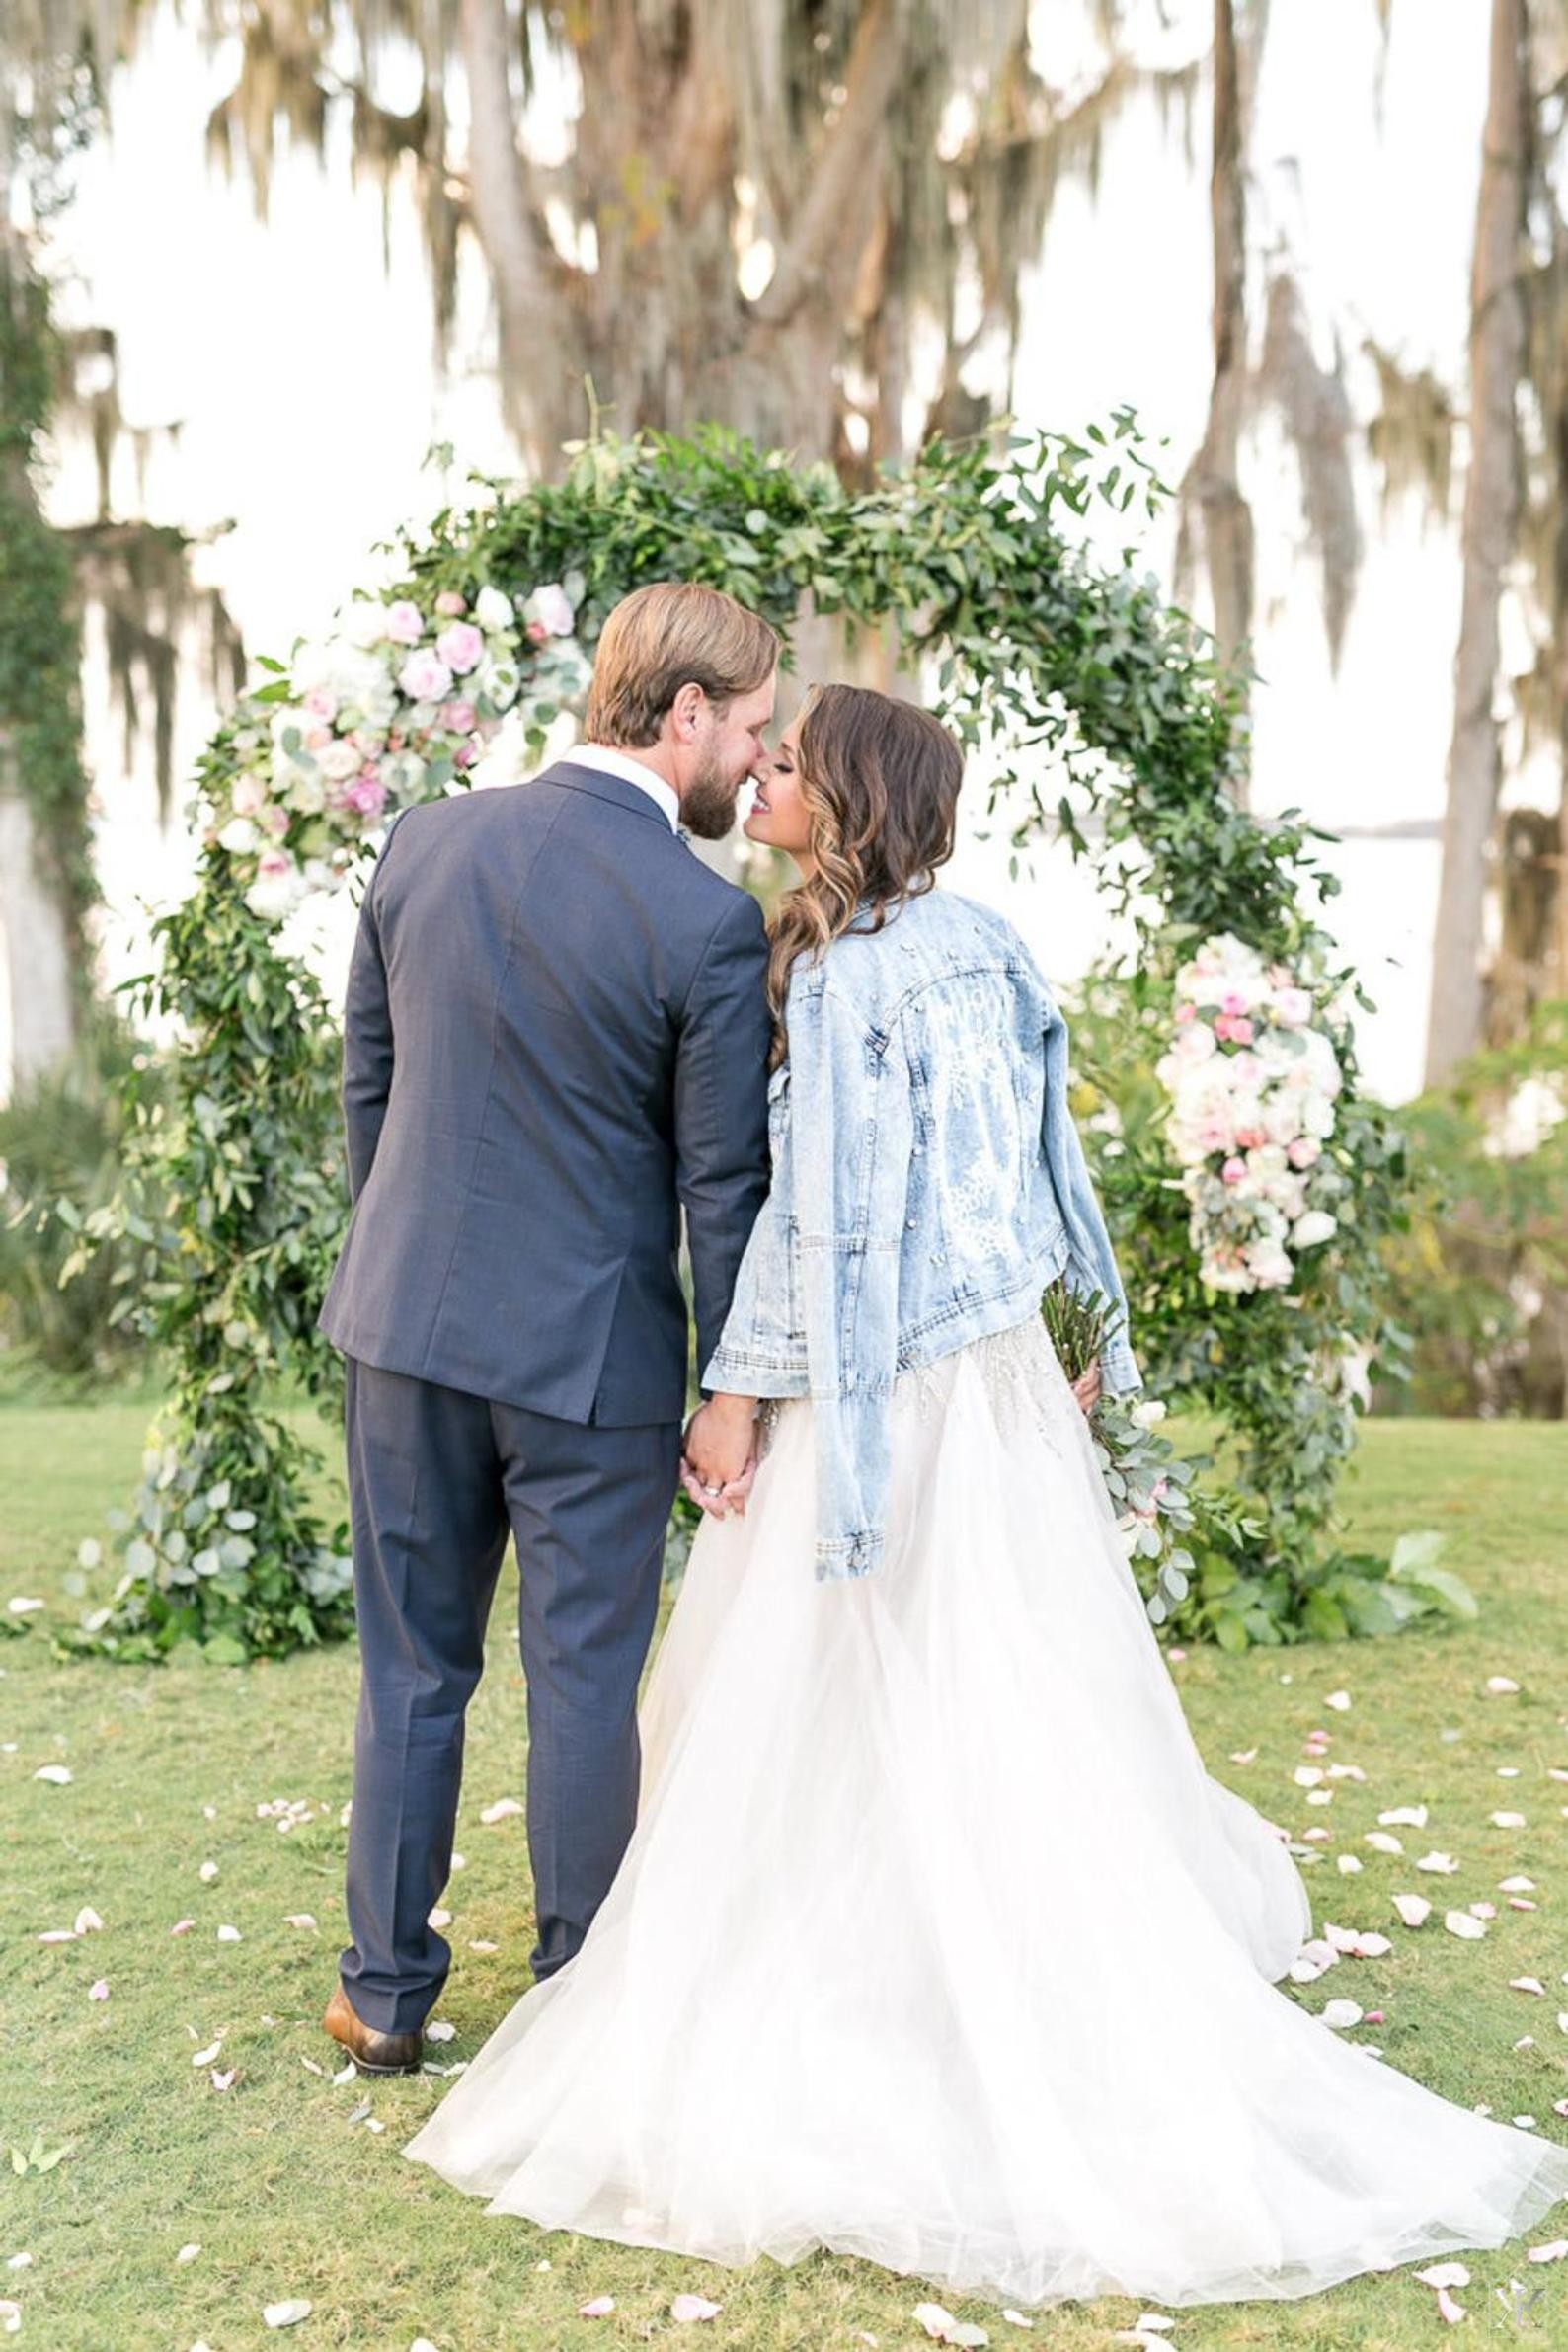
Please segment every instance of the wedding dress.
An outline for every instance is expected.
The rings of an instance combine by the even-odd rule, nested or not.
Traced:
[[[1278,1832],[1205,1771],[1125,1558],[1083,1419],[1038,1319],[904,1375],[895,1392],[893,1484],[886,1564],[852,1581],[815,1579],[811,1402],[777,1407],[746,1519],[703,1523],[645,1695],[643,1806],[625,1862],[576,1960],[520,1999],[405,2152],[504,2215],[733,2265],[829,2247],[957,2291],[1026,2306],[1117,2292],[1169,2304],[1302,2296],[1360,2272],[1506,2240],[1568,2195],[1568,2149],[1444,2100],[1350,2043],[1275,1987],[1312,1929],[1306,1888]]]

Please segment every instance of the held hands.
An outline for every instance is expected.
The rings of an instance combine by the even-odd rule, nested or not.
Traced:
[[[1086,1418],[1090,1417],[1100,1399],[1102,1391],[1100,1365],[1098,1360],[1071,1385],[1073,1394]]]
[[[721,1392],[702,1405],[687,1426],[682,1453],[681,1482],[684,1491],[705,1512],[723,1521],[732,1508],[743,1518],[755,1474],[755,1400]]]

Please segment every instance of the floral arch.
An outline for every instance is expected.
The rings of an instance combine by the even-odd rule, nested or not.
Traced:
[[[1344,1376],[1349,1336],[1364,1358],[1398,1349],[1377,1305],[1377,1247],[1400,1213],[1400,1146],[1380,1109],[1360,1095],[1348,1017],[1354,985],[1307,907],[1333,888],[1295,812],[1264,826],[1237,805],[1245,734],[1209,643],[1132,562],[1096,564],[1075,527],[1092,506],[1155,505],[1159,493],[1130,415],[1103,431],[926,449],[911,468],[851,494],[833,474],[719,432],[582,444],[564,481],[521,490],[475,479],[473,500],[393,548],[391,588],[348,604],[331,639],[272,664],[210,742],[198,772],[199,866],[194,894],[156,926],[160,963],[144,998],[179,1027],[172,1076],[139,1110],[124,1193],[82,1241],[122,1251],[123,1305],[161,1346],[172,1376],[133,1508],[118,1516],[122,1575],[68,1645],[147,1658],[190,1640],[223,1663],[332,1637],[352,1621],[348,1563],[314,1497],[315,1460],[285,1400],[332,1400],[340,1372],[314,1321],[346,1218],[335,1014],[306,964],[279,948],[279,920],[308,894],[359,878],[394,807],[514,770],[582,692],[599,621],[619,596],[650,579],[687,576],[730,590],[790,634],[805,605],[866,631],[894,623],[902,659],[931,680],[935,708],[970,746],[1045,746],[1060,800],[1048,812],[1040,785],[1002,782],[992,800],[1020,849],[1052,823],[1095,866],[1109,902],[1134,916],[1133,968],[1092,975],[1077,1025],[1078,1098],[1128,1279],[1134,1327],[1151,1389],[1199,1392],[1240,1441],[1239,1486],[1198,1513],[1175,1628],[1240,1645],[1398,1622],[1382,1585],[1334,1547],[1331,1504],[1358,1402]]]

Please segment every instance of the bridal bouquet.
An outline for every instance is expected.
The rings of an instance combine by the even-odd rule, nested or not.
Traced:
[[[288,665],[263,662],[271,681],[248,696],[230,737],[228,761],[209,761],[203,780],[212,812],[206,838],[239,862],[253,913],[281,920],[313,890],[335,888],[353,866],[358,846],[400,807],[466,783],[506,717],[523,741],[537,745],[561,708],[584,690],[589,669],[575,633],[583,581],[574,575],[516,600],[488,584],[470,600],[455,589],[440,592],[428,612],[412,600],[352,602],[329,637],[298,644]]]
[[[1191,1206],[1190,1233],[1206,1284],[1236,1293],[1290,1287],[1299,1253],[1327,1242],[1338,1228],[1335,1208],[1346,1182],[1323,1147],[1335,1127],[1335,1103],[1344,1082],[1329,1014],[1289,968],[1266,959],[1227,933],[1209,938],[1176,976],[1175,1040],[1155,1067],[1172,1100],[1165,1130],[1182,1169],[1182,1188]]]
[[[1150,1622],[1161,1625],[1188,1596],[1195,1562],[1184,1540],[1196,1525],[1189,1489],[1200,1461],[1182,1461],[1158,1428],[1167,1413],[1164,1403],[1135,1393],[1124,1397],[1102,1396],[1089,1421],[1095,1455],[1114,1507],[1123,1547],[1143,1592]],[[1099,1358],[1117,1310],[1102,1294],[1077,1294],[1058,1277],[1043,1294],[1042,1312],[1052,1344],[1069,1383],[1075,1382]]]

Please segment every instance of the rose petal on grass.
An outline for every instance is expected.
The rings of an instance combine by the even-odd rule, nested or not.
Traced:
[[[424,2029],[425,2035],[428,2040],[439,2043],[448,2042],[456,2038],[457,2027],[444,2020],[433,2020],[427,2023]]]
[[[1384,1827],[1407,1826],[1425,1828],[1428,1820],[1428,1808],[1424,1805],[1397,1807],[1382,1811],[1378,1817],[1379,1824]]]
[[[1259,1748],[1255,1746],[1244,1751],[1231,1752],[1229,1759],[1233,1764],[1246,1764],[1255,1761],[1259,1753]]]
[[[428,2337],[420,2336],[414,2340],[409,2348],[409,2352],[437,2352],[437,2348]]]
[[[1536,2119],[1532,2116],[1526,2114],[1517,2114],[1510,2119],[1516,2128],[1528,2131],[1537,2129]]]
[[[1510,1877],[1498,1883],[1498,1890],[1507,1894],[1528,1894],[1535,1891],[1535,1881],[1525,1875],[1519,1874]]]
[[[1527,1817],[1517,1811],[1501,1810],[1493,1812],[1489,1818],[1492,1825],[1501,1828],[1522,1828],[1528,1826]]]
[[[609,2316],[616,2309],[615,2299],[608,2295],[599,2295],[579,2308],[579,2315],[586,2317]]]
[[[1528,2249],[1527,2257],[1530,2262],[1541,2263],[1559,2260],[1568,2257],[1568,2237]]]
[[[357,2077],[358,2069],[351,2057],[341,2069],[332,2075],[331,2078],[334,2084],[341,2085],[354,2080]]]
[[[492,1940],[484,1939],[469,1939],[468,1948],[473,1952],[486,1955],[493,1954],[499,1951],[500,1947],[498,1943]]]
[[[1364,2012],[1358,2004],[1348,1999],[1338,1999],[1329,2001],[1320,2013],[1321,2021],[1334,2030],[1338,2031],[1347,2030],[1363,2021]]]
[[[1435,1850],[1416,1861],[1415,1866],[1418,1870],[1435,1874],[1450,1875],[1457,1872],[1459,1864],[1453,1857],[1442,1851]]]
[[[1417,2281],[1439,2290],[1454,2287],[1464,2287],[1470,2285],[1470,2273],[1464,2264],[1454,2261],[1437,2264],[1413,2274]]]
[[[318,1931],[318,1923],[314,1916],[308,1913],[284,1914],[284,1923],[296,1928],[311,1931]]]
[[[225,1943],[236,1943],[243,1940],[241,1930],[232,1924],[225,1923],[219,1925],[216,1931],[216,1940]]]
[[[1342,1852],[1337,1858],[1337,1867],[1340,1874],[1347,1875],[1361,1874],[1364,1864],[1357,1856]]]
[[[236,2078],[237,2069],[222,2071],[212,2069],[210,2078],[215,2091],[224,2092],[229,2089]]]
[[[193,2067],[200,2068],[211,2064],[221,2052],[222,2040],[221,2034],[206,2048],[193,2055],[191,2061]]]
[[[189,1932],[196,1926],[196,1921],[192,1919],[187,1918],[179,1921],[172,1926],[170,1931],[171,1935],[180,1936]]]
[[[671,2317],[681,2323],[711,2320],[721,2313],[722,2306],[696,2294],[682,2293],[674,2298],[669,2308]]]
[[[1366,1834],[1364,1842],[1375,1850],[1388,1855],[1402,1855],[1404,1851],[1403,1842],[1389,1832],[1375,1831]]]
[[[1341,1712],[1348,1711],[1352,1704],[1350,1693],[1343,1689],[1338,1689],[1326,1695],[1323,1703],[1330,1708]]]
[[[37,1938],[40,1944],[58,1944],[79,1940],[75,1929],[42,1931]]]
[[[428,1924],[434,1929],[440,1930],[451,1924],[453,1915],[449,1910],[436,1906],[428,1916]]]
[[[200,1881],[209,1884],[215,1881],[219,1875],[219,1865],[214,1861],[209,1859],[204,1861],[199,1865],[197,1874]]]
[[[19,2332],[22,2324],[22,2307],[12,2299],[0,2299],[0,2330],[10,2335]]]
[[[1532,1913],[1539,1907],[1529,1898],[1515,1896],[1508,1898],[1509,1908],[1520,1912]]]
[[[1410,1928],[1420,1927],[1431,1914],[1433,1906],[1427,1899],[1415,1894],[1402,1893],[1393,1895],[1393,1904],[1403,1923]]]
[[[265,2306],[262,2314],[265,2325],[271,2329],[278,2329],[295,2324],[309,2315],[314,2306],[308,2299],[294,2298]]]
[[[1437,2307],[1440,2314],[1445,2321],[1451,2324],[1461,2322],[1466,2317],[1466,2310],[1456,2302],[1447,2288],[1438,2290]]]
[[[1523,1976],[1509,1981],[1509,1989],[1515,1990],[1541,1997],[1545,1996],[1545,1987],[1539,1980],[1531,1976]]]
[[[183,2265],[188,2264],[197,2258],[201,2251],[200,2243],[194,2242],[183,2245],[178,2251],[175,2258],[177,2264]]]
[[[13,2271],[25,2270],[33,2265],[34,2257],[30,2251],[22,2251],[8,2258],[6,2265],[7,2269]]]
[[[524,1808],[518,1801],[510,1798],[503,1798],[482,1809],[480,1819],[484,1825],[491,1826],[523,1812]]]
[[[1472,1916],[1469,1912],[1450,1910],[1445,1914],[1444,1924],[1449,1931],[1463,1940],[1478,1940],[1487,1933],[1486,1923]]]
[[[1516,1694],[1520,1687],[1518,1683],[1510,1678],[1500,1675],[1495,1675],[1488,1678],[1485,1685],[1486,1691],[1493,1695]]]
[[[1484,1921],[1494,1919],[1498,1916],[1496,1906],[1483,1900],[1470,1903],[1466,1908],[1473,1917]]]
[[[1166,2331],[1172,2329],[1175,2323],[1169,2316],[1153,2313],[1143,2313],[1134,2324],[1137,2332],[1157,2331]]]
[[[1035,2322],[1023,2313],[1011,2308],[1003,2309],[1001,2316],[1007,2323],[1031,2330]]]
[[[73,1774],[69,1767],[54,1763],[39,1768],[33,1775],[34,1779],[54,1785],[63,1786],[71,1784],[73,1780]]]
[[[74,1923],[75,1932],[80,1935],[104,1930],[104,1921],[98,1913],[91,1906],[84,1906],[77,1914]]]
[[[107,1979],[99,1979],[89,1988],[88,1999],[96,2002],[105,2002],[111,1998],[110,1987]]]

